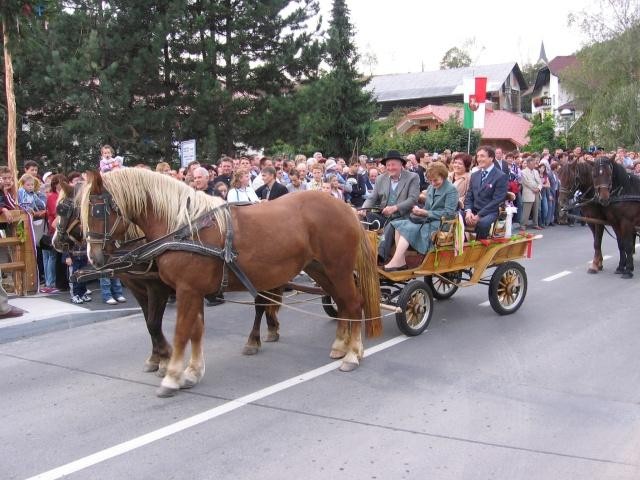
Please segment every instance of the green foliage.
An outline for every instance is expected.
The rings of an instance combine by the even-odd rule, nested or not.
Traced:
[[[531,88],[535,83],[538,71],[545,65],[541,62],[534,64],[525,64],[521,66],[521,71],[525,80]],[[531,103],[533,92],[526,95],[522,95],[521,100],[521,108],[522,112],[527,113],[531,113]]]
[[[428,131],[404,134],[398,134],[394,128],[398,121],[386,119],[378,121],[370,140],[364,150],[369,155],[381,157],[390,149],[395,149],[407,154],[422,149],[432,152],[441,152],[447,149],[454,151],[467,151],[467,144],[469,137],[469,131],[463,128],[460,123],[455,117],[451,118],[437,129]],[[470,151],[475,151],[481,141],[479,132],[472,131],[471,138]]]
[[[440,69],[452,69],[456,68],[467,67],[472,64],[472,60],[468,52],[463,48],[453,47],[446,51],[440,62]]]
[[[531,128],[529,129],[528,134],[530,141],[524,148],[524,150],[541,152],[544,148],[554,149],[556,144],[555,135],[555,122],[552,115],[536,115],[533,119]]]
[[[574,95],[576,105],[584,114],[581,120],[584,124],[584,129],[590,133],[590,140],[608,149],[623,146],[636,149],[640,147],[640,53],[638,47],[640,43],[640,3],[636,2],[632,9],[628,1],[612,0],[608,6],[609,10],[592,14],[583,13],[573,18],[593,39],[593,43],[577,53],[578,62],[576,66],[564,73],[561,79],[566,88]],[[616,20],[611,23],[607,22],[610,17]],[[597,18],[597,22],[593,23],[588,21]]]

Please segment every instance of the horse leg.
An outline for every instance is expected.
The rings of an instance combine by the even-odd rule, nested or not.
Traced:
[[[171,346],[164,335],[162,329],[162,323],[165,310],[171,290],[169,287],[159,280],[147,280],[148,313],[147,322],[147,327],[152,340],[152,353],[145,363],[145,366],[156,367],[145,371],[156,371],[157,375],[161,377],[165,375],[172,351]]]
[[[196,341],[196,345],[192,345],[192,358],[196,350],[196,355],[201,354],[201,346],[200,339],[194,338],[197,334],[202,334],[203,328],[194,328],[194,323],[198,322],[202,324],[204,317],[204,307],[203,296],[190,290],[178,288],[177,286],[176,291],[178,302],[177,316],[175,330],[173,346],[173,351],[169,362],[166,373],[157,392],[158,397],[169,397],[174,395],[180,389],[184,362],[184,354],[187,341],[191,338],[192,342]]]
[[[182,374],[180,381],[180,388],[186,389],[195,386],[203,378],[205,371],[205,366],[203,348],[204,316],[200,315],[193,324],[190,340],[191,340],[191,356],[189,364]]]
[[[337,323],[336,337],[331,347],[330,358],[335,359],[340,359],[346,356],[348,349],[349,332],[348,328],[349,322],[342,320],[338,320]],[[327,276],[324,268],[319,262],[315,261],[305,267],[304,271],[329,295],[332,288],[332,283]],[[343,318],[340,314],[340,303],[339,305],[333,296],[338,308],[338,317]]]
[[[588,269],[588,273],[593,274],[597,273],[603,269],[603,261],[602,248],[601,248],[604,229],[602,225],[594,224],[589,224],[593,236],[593,240],[594,256],[591,264]]]
[[[266,316],[268,331],[264,341],[268,342],[275,342],[279,340],[279,327],[280,325],[277,316],[283,296],[284,287],[278,287],[278,288],[270,290],[268,296],[273,300],[266,308]]]
[[[260,332],[262,316],[265,310],[264,301],[259,295],[255,299],[255,317],[253,326],[242,352],[245,355],[252,355],[256,354],[261,346]]]
[[[625,225],[622,229],[624,233],[623,242],[624,248],[626,255],[626,260],[624,272],[622,274],[622,279],[629,279],[633,278],[634,265],[633,260],[633,253],[635,245],[635,237],[634,226]]]

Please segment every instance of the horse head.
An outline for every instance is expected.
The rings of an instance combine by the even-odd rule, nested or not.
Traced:
[[[118,240],[125,237],[127,226],[111,194],[106,188],[101,174],[97,172],[88,172],[87,177],[87,184],[83,192],[81,204],[81,215],[84,232],[87,243],[87,254],[90,261],[94,266],[99,267],[105,264],[106,258],[105,254],[110,255],[118,244]]]
[[[77,191],[81,188],[80,184],[73,186],[62,180],[60,183],[61,189],[56,208],[56,228],[52,240],[52,246],[59,252],[65,252],[70,250],[72,245],[82,243],[83,236],[79,218],[79,212],[76,203]]]
[[[609,204],[613,185],[613,160],[606,156],[599,156],[594,160],[592,168],[593,186],[598,201],[601,205],[606,206]]]

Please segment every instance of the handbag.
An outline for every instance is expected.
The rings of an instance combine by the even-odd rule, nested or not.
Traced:
[[[52,242],[52,236],[47,234],[43,234],[40,239],[39,244],[40,249],[45,250],[51,250],[53,249]]]

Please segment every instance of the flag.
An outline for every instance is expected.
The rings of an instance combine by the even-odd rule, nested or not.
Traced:
[[[477,77],[475,78],[467,78],[463,79],[464,107],[464,116],[463,127],[468,129],[475,128],[480,129],[484,128],[485,106],[487,77]]]

